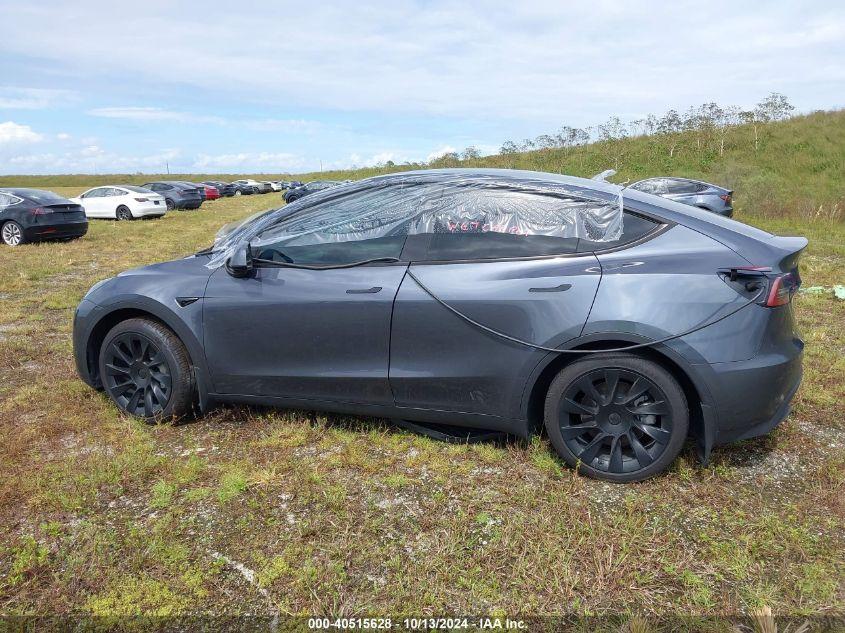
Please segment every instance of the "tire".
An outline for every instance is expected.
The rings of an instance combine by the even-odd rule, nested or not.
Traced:
[[[119,323],[107,333],[100,351],[99,366],[100,375],[105,391],[122,412],[144,419],[147,423],[156,423],[166,420],[177,421],[191,412],[195,389],[189,357],[185,346],[171,330],[158,322],[143,318],[133,318]]]
[[[167,199],[165,200],[166,204],[166,210],[171,211],[173,211],[176,207],[175,208],[175,204],[172,199]]]
[[[236,190],[234,194],[236,196],[240,196],[242,195],[242,191],[240,190]]]
[[[119,221],[129,221],[134,219],[130,209],[123,205],[122,205],[117,208],[116,213],[116,219]]]
[[[0,229],[0,239],[5,244],[9,246],[18,246],[26,242],[22,227],[15,221],[10,220],[5,222]]]
[[[561,458],[582,474],[598,479],[622,483],[644,480],[665,470],[677,457],[687,436],[689,425],[689,410],[683,391],[678,382],[667,370],[653,361],[628,353],[590,354],[564,367],[550,385],[545,401],[544,424],[552,444]]]

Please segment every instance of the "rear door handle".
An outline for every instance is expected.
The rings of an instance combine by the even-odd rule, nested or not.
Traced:
[[[380,292],[382,289],[382,287],[373,287],[366,289],[347,289],[346,292],[348,294],[372,294]]]
[[[533,287],[529,289],[529,292],[535,293],[546,292],[560,292],[565,291],[571,288],[571,284],[564,283],[554,287]]]

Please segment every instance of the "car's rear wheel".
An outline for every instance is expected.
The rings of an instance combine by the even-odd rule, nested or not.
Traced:
[[[133,216],[130,209],[127,207],[122,205],[117,208],[116,213],[116,219],[125,221],[128,220],[132,220]]]
[[[241,196],[242,194],[243,193],[239,190],[236,190],[234,194],[236,196]]]
[[[10,246],[17,246],[25,242],[25,238],[23,234],[23,229],[16,221],[9,221],[5,222],[0,230],[0,239],[2,239],[3,243]]]
[[[546,397],[544,420],[547,433],[558,454],[571,466],[578,468],[581,473],[595,478],[619,482],[640,481],[663,471],[678,455],[686,438],[689,425],[689,413],[686,398],[677,380],[664,368],[651,360],[625,353],[593,354],[567,365],[552,382]]]
[[[99,367],[101,379],[106,392],[122,411],[151,423],[172,419],[177,420],[190,412],[194,394],[194,382],[192,378],[190,361],[185,346],[173,332],[158,322],[142,318],[136,318],[121,322],[109,331],[104,340],[100,354]]]
[[[166,210],[171,211],[175,209],[175,203],[170,199],[166,199],[165,201],[166,205]]]

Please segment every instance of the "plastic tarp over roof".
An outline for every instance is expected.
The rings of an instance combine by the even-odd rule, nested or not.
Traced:
[[[216,268],[224,263],[237,244],[247,241],[254,249],[265,245],[292,246],[361,240],[428,233],[490,232],[586,239],[597,242],[617,240],[622,235],[622,188],[535,172],[439,170],[412,172],[377,177],[339,186],[313,194],[246,222],[224,235],[216,245],[208,267]]]

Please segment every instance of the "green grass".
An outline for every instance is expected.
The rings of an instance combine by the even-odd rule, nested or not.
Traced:
[[[770,436],[718,449],[708,467],[698,465],[689,447],[666,475],[637,485],[617,486],[580,478],[558,460],[546,440],[452,447],[396,430],[383,421],[285,411],[221,408],[188,425],[151,427],[121,416],[105,397],[82,384],[75,375],[70,340],[73,308],[91,284],[127,268],[177,257],[208,245],[219,225],[279,202],[277,194],[226,199],[157,220],[126,223],[92,221],[89,235],[76,242],[0,249],[0,604],[0,614],[87,613],[93,615],[207,613],[375,614],[514,613],[636,614],[650,616],[729,614],[771,608],[776,615],[841,614],[845,609],[845,380],[845,303],[829,295],[798,295],[795,308],[806,341],[805,380],[790,418]],[[811,242],[801,264],[805,286],[845,283],[845,226],[841,221],[746,201],[738,186],[738,218],[776,232],[806,234]],[[765,173],[817,206],[841,196],[841,172],[820,169],[816,186],[804,185],[771,153],[799,133],[771,131],[755,160],[753,151],[729,157],[745,183]],[[783,124],[833,139],[824,156],[842,158],[842,114],[810,116]],[[70,196],[96,181],[58,177],[38,183]],[[525,167],[555,159],[542,153],[510,157]],[[704,176],[730,167],[712,162],[707,173],[691,160],[688,174]],[[256,572],[252,585],[226,558]],[[584,170],[598,148],[583,148]],[[626,177],[655,173],[632,165]],[[790,156],[797,169],[815,163]]]

